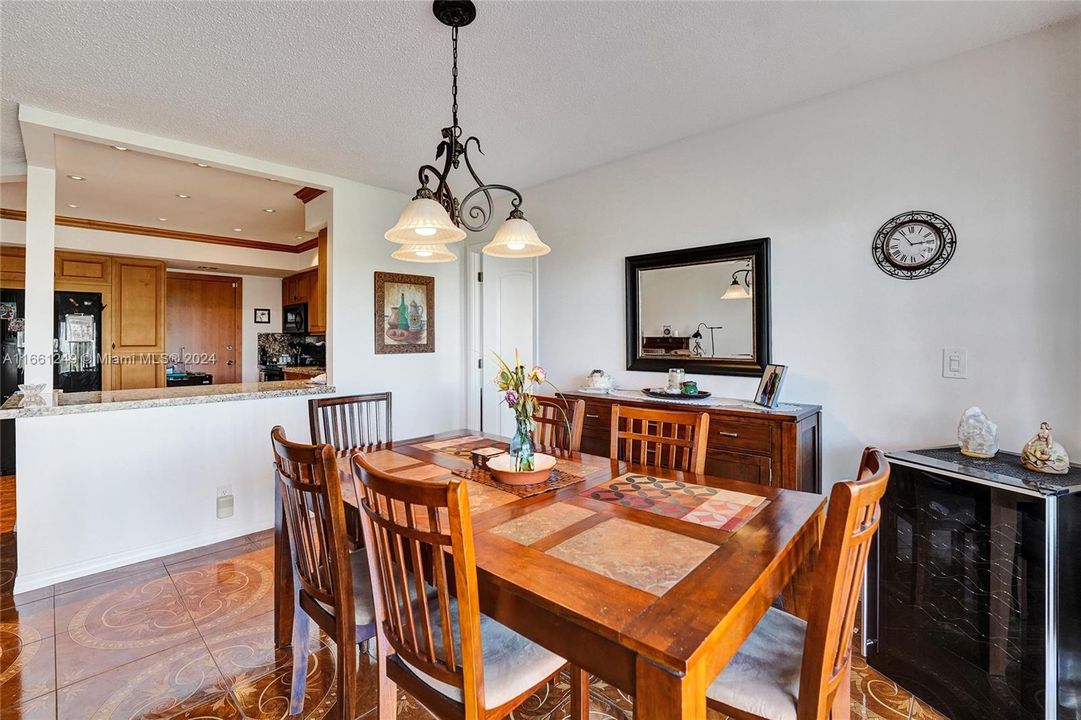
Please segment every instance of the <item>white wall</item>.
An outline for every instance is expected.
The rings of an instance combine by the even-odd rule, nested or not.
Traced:
[[[464,424],[464,346],[462,336],[462,272],[460,262],[437,264],[406,263],[389,258],[395,247],[383,239],[383,233],[394,224],[409,197],[403,194],[374,188],[357,183],[345,183],[335,187],[330,233],[328,265],[333,269],[329,280],[328,359],[333,384],[344,394],[390,390],[393,394],[395,437],[403,438],[459,428]],[[435,280],[435,353],[375,355],[374,351],[374,271],[434,276]]]
[[[541,259],[540,326],[542,360],[560,387],[576,387],[591,368],[604,368],[630,388],[658,384],[659,375],[626,371],[624,343],[624,256],[768,236],[772,238],[773,361],[790,366],[782,399],[824,405],[825,483],[853,474],[862,445],[901,449],[954,441],[959,414],[969,405],[978,404],[999,424],[1002,447],[1017,451],[1046,418],[1076,459],[1081,459],[1081,143],[1081,24],[1076,21],[900,74],[530,189],[526,194],[531,219],[553,252]],[[870,243],[881,222],[912,208],[932,210],[951,220],[959,236],[953,261],[937,275],[918,281],[899,281],[886,276],[871,262]],[[969,380],[948,380],[940,377],[943,346],[968,347]],[[756,379],[699,376],[701,387],[723,395],[750,398]]]
[[[254,382],[258,380],[258,334],[281,332],[282,317],[281,287],[282,283],[281,279],[253,276],[242,276],[243,332],[242,338],[243,346],[242,369],[243,382]],[[255,324],[254,319],[254,308],[270,308],[270,324]]]
[[[273,472],[271,467],[270,430],[276,423],[285,426],[289,436],[303,440],[307,435],[306,396],[17,419],[18,592],[272,527],[273,523]],[[216,516],[217,489],[228,485],[234,497],[234,517],[219,520]]]

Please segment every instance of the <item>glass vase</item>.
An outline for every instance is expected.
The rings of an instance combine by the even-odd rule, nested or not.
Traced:
[[[510,443],[510,454],[514,460],[515,471],[522,472],[534,470],[534,446],[532,437],[533,421],[530,416],[516,417],[516,431]]]

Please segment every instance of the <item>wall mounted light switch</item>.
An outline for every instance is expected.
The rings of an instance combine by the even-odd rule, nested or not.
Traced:
[[[954,379],[967,379],[967,349],[959,347],[947,347],[943,349],[942,364],[942,377]]]

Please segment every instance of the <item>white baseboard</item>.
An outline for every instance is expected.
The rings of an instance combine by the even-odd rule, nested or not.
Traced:
[[[232,529],[224,533],[194,535],[176,540],[57,567],[27,575],[17,574],[14,592],[21,593],[116,568],[151,559],[158,558],[265,530],[273,527],[272,519],[252,522],[247,526]]]

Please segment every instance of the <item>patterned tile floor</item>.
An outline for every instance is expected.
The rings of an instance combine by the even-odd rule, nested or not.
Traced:
[[[0,716],[5,720],[139,718],[242,719],[287,717],[290,655],[272,648],[272,537],[266,532],[91,576],[18,596],[0,592]],[[859,661],[852,688],[853,717],[864,719],[909,720],[943,717]],[[304,718],[322,718],[333,703],[334,654],[330,640],[313,626],[312,653]],[[518,720],[559,720],[567,715],[568,683],[560,681],[533,696],[516,714]],[[591,720],[631,720],[633,699],[595,680]],[[369,715],[375,711],[375,666],[364,657],[359,680],[362,690],[356,716]],[[405,720],[429,720],[427,711],[402,696],[397,715]]]

